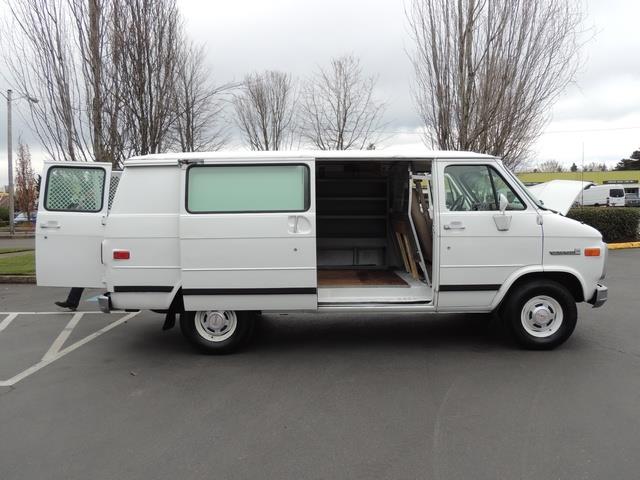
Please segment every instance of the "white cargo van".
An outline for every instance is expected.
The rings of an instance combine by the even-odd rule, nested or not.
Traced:
[[[583,206],[625,206],[625,192],[624,185],[611,184],[603,185],[598,185],[592,184],[587,186],[578,196],[576,201]]]
[[[190,341],[207,352],[220,353],[236,349],[249,336],[254,317],[260,312],[500,312],[511,327],[517,340],[527,348],[546,349],[559,345],[571,335],[577,320],[576,302],[588,302],[597,307],[607,300],[607,288],[597,283],[604,277],[607,249],[598,231],[546,208],[495,157],[459,152],[423,152],[413,155],[395,155],[382,151],[348,152],[255,152],[167,154],[128,159],[109,210],[110,165],[46,162],[37,223],[37,273],[38,285],[98,287],[107,291],[99,300],[102,310],[148,309],[166,311],[165,329],[172,326],[178,313],[182,330]],[[566,206],[565,212],[583,185],[576,181],[577,189]]]

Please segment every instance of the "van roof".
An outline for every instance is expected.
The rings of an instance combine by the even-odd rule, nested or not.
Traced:
[[[125,161],[125,166],[164,165],[173,165],[181,161],[209,160],[213,161],[244,160],[248,161],[263,160],[278,160],[286,161],[317,160],[340,161],[349,160],[356,161],[360,160],[377,161],[401,161],[423,159],[447,159],[484,160],[496,158],[489,155],[459,151],[438,151],[420,150],[408,152],[402,152],[391,150],[360,150],[338,151],[307,150],[275,151],[227,151],[153,154],[133,157]]]

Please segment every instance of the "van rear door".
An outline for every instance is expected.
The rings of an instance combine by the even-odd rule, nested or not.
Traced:
[[[182,167],[183,203],[180,216],[180,241],[183,297],[186,310],[315,310],[317,306],[316,232],[315,209],[315,180],[314,161],[302,160],[284,162],[274,161],[256,163],[242,162],[206,162]]]
[[[103,287],[103,270],[101,251],[104,229],[104,222],[108,209],[111,163],[54,162],[45,162],[40,192],[36,231],[36,270],[38,286],[78,287]]]

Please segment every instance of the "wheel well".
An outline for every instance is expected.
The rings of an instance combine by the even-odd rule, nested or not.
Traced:
[[[504,297],[506,299],[513,290],[523,284],[533,280],[552,280],[566,287],[570,292],[577,303],[585,301],[582,285],[577,277],[571,273],[563,272],[536,272],[532,273],[526,274],[519,278],[513,283]]]

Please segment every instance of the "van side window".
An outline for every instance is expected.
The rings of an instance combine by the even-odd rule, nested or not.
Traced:
[[[187,172],[187,189],[186,210],[191,213],[245,213],[268,212],[299,212],[308,210],[310,205],[309,182],[309,169],[307,165],[211,165],[190,167]]]
[[[46,210],[53,211],[98,212],[102,211],[106,171],[102,168],[96,168],[61,166],[53,166],[48,169],[44,206]]]
[[[500,194],[504,194],[509,203],[506,210],[524,210],[526,206],[509,185],[503,179],[496,170],[487,165],[450,165],[445,168],[445,203],[448,210],[455,211],[492,211],[499,210],[499,202]]]

